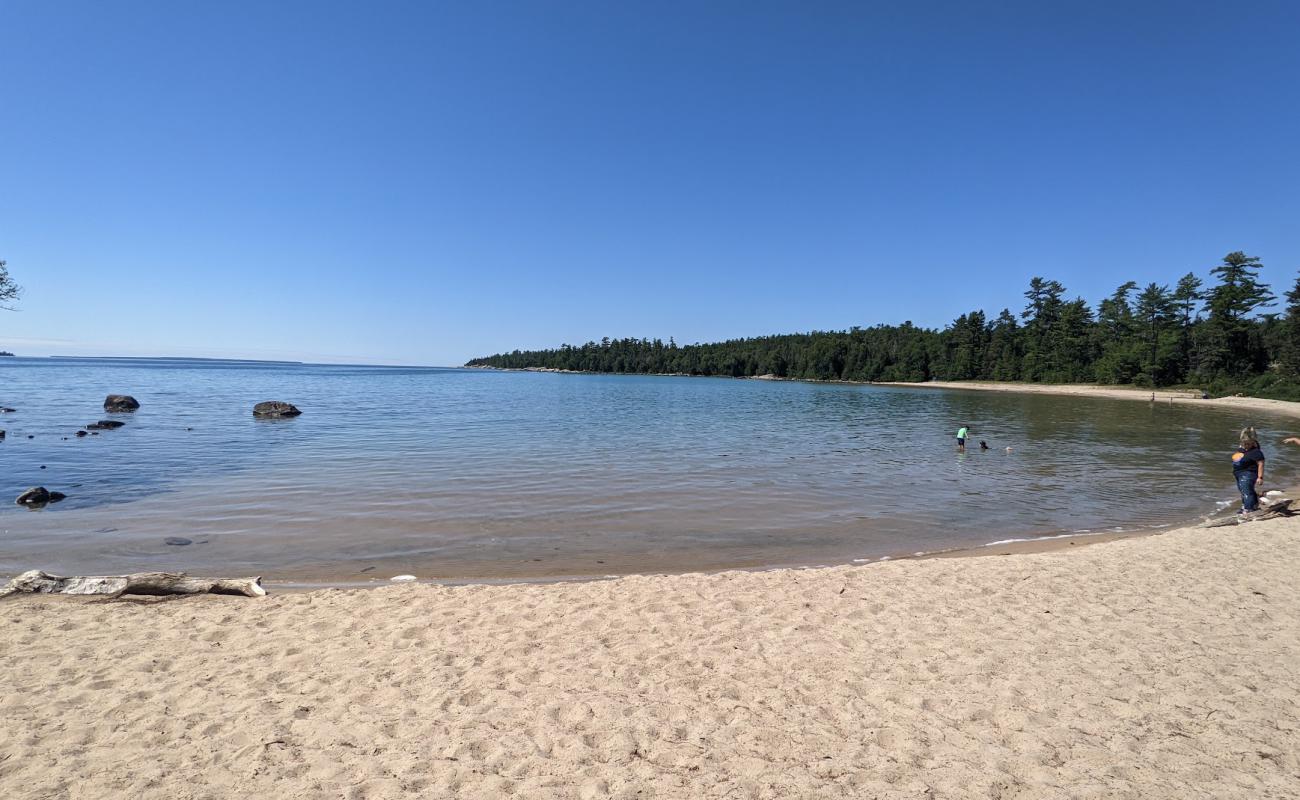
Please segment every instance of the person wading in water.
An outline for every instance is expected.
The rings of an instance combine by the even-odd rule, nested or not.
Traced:
[[[1258,491],[1262,486],[1265,466],[1265,457],[1260,448],[1257,434],[1252,426],[1241,431],[1239,442],[1240,446],[1232,455],[1233,472],[1236,483],[1242,498],[1242,515],[1249,515],[1259,508]]]

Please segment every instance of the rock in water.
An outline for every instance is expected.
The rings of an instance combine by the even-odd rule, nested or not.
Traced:
[[[49,495],[49,502],[53,503],[61,501],[66,498],[66,495],[63,493],[55,491],[51,491],[47,494]]]
[[[133,397],[126,395],[121,395],[113,394],[107,396],[104,402],[104,410],[111,413],[133,412],[140,407],[140,403]]]
[[[84,430],[78,430],[75,435],[78,437],[83,437],[88,435],[88,432]]]
[[[0,430],[0,440],[4,439],[6,435],[6,433],[4,430]]]
[[[15,503],[19,505],[32,506],[43,505],[49,502],[51,497],[47,489],[43,487],[33,487],[25,491],[18,496]]]
[[[163,540],[166,545],[177,546],[184,546],[192,544],[192,540],[184,537],[167,537]]]
[[[0,413],[15,413],[17,409],[6,407],[0,407]]]
[[[119,428],[125,425],[123,422],[111,420],[102,420],[86,426],[86,430],[110,430]]]
[[[273,418],[296,417],[302,413],[299,409],[292,404],[280,401],[264,401],[256,404],[253,410],[253,414],[255,418]]]

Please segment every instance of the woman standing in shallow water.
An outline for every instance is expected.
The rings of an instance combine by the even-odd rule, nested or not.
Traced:
[[[1265,458],[1259,446],[1258,436],[1252,426],[1241,431],[1239,448],[1232,456],[1234,478],[1242,498],[1242,513],[1250,513],[1257,510],[1259,504],[1257,491],[1263,484]]]

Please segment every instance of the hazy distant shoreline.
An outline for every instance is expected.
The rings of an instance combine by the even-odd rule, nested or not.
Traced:
[[[743,376],[693,375],[682,373],[617,373],[536,367],[506,368],[466,365],[466,369],[512,372],[526,372],[568,374],[715,378],[825,384],[1006,392],[1120,399],[1167,403],[1191,404],[1201,407],[1213,407],[1252,411],[1260,411],[1300,418],[1300,402],[1241,396],[1202,399],[1201,395],[1191,390],[1154,390],[1135,387],[1104,386],[1092,384],[1035,384],[1019,382],[972,381],[927,381],[923,382],[830,380],[806,378],[791,378],[772,375]]]

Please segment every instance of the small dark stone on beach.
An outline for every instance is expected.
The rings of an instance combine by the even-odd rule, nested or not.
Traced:
[[[84,430],[78,430],[75,435],[78,437],[83,437],[88,435],[88,432]]]
[[[123,427],[125,423],[113,420],[101,420],[86,426],[86,430],[111,430]]]
[[[192,544],[192,540],[184,537],[167,537],[163,540],[166,545],[177,546],[184,546]]]
[[[140,403],[134,398],[128,395],[109,394],[106,398],[103,405],[105,411],[112,413],[134,412],[140,407]]]
[[[253,412],[254,417],[259,418],[275,418],[296,417],[302,413],[297,407],[289,403],[280,401],[266,401],[257,403],[254,407]]]

